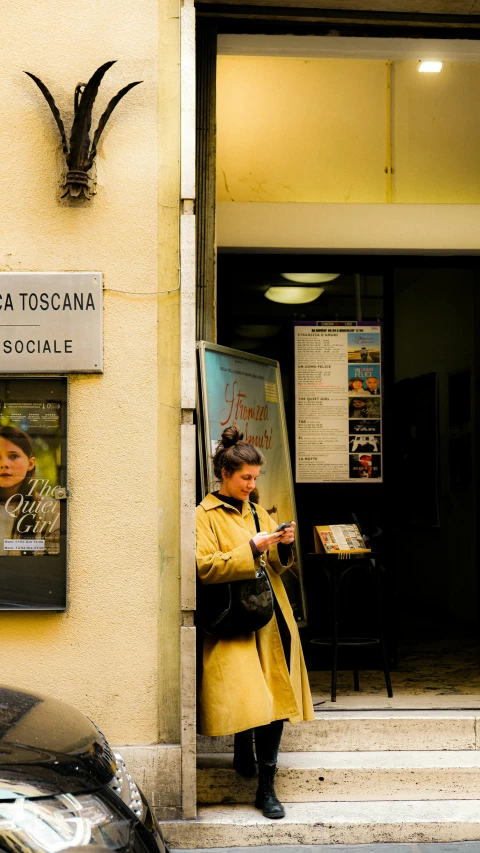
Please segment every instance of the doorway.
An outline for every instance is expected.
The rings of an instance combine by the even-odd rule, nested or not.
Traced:
[[[295,483],[302,561],[308,567],[307,554],[313,550],[313,525],[351,522],[354,513],[368,532],[381,531],[385,563],[383,606],[394,692],[394,700],[387,700],[382,673],[367,652],[361,660],[361,693],[354,693],[350,659],[342,660],[336,708],[365,707],[431,708],[477,707],[480,701],[479,570],[477,538],[478,468],[477,430],[480,386],[477,380],[479,348],[474,336],[479,310],[478,262],[473,258],[344,255],[254,254],[229,251],[218,255],[218,343],[280,361],[291,456],[295,460],[295,421],[294,322],[299,320],[348,321],[358,318],[382,323],[383,353],[383,483]],[[328,618],[325,591],[305,570],[309,624],[302,637],[315,700],[329,707],[329,655],[310,642]],[[281,304],[264,297],[268,288],[282,283],[281,270],[339,272],[316,300],[303,304]],[[372,615],[368,589],[361,581],[350,590],[344,618],[366,628]]]

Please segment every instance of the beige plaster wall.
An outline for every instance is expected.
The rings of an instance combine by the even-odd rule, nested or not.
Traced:
[[[159,48],[165,70],[159,75],[159,235],[159,257],[158,342],[158,434],[159,460],[158,468],[159,580],[158,661],[159,738],[162,743],[178,743],[180,739],[180,585],[179,555],[180,455],[180,335],[179,240],[180,132],[179,110],[180,88],[179,61],[179,5],[177,0],[159,0]]]
[[[157,328],[159,301],[157,290],[174,289],[178,283],[177,233],[178,177],[175,165],[176,143],[172,143],[173,168],[159,170],[158,122],[167,102],[170,127],[178,104],[178,36],[167,20],[179,14],[176,4],[161,3],[160,29],[158,0],[98,0],[94,2],[1,0],[2,46],[0,57],[0,163],[0,270],[99,270],[104,273],[105,297],[104,332],[105,374],[70,378],[69,463],[70,467],[69,608],[64,614],[32,613],[0,613],[1,681],[48,692],[77,705],[94,719],[114,743],[149,743],[158,740],[158,641],[159,571],[166,548],[159,549],[159,535],[170,534],[166,550],[170,557],[177,547],[173,525],[159,527],[158,466],[164,466],[163,487],[174,499],[177,462],[164,464],[158,450]],[[75,84],[86,81],[97,67],[111,58],[119,61],[105,76],[98,96],[93,125],[111,96],[129,81],[144,80],[119,104],[105,131],[98,152],[98,195],[90,202],[59,201],[58,179],[61,156],[58,134],[46,102],[23,70],[34,72],[48,85],[70,128]],[[164,348],[172,337],[172,352],[176,351],[175,308],[161,328]],[[176,392],[168,362],[161,367],[166,380],[161,402],[169,407]],[[161,229],[169,237],[159,241],[159,198],[168,195],[168,203],[162,211]],[[168,42],[171,49],[159,51],[159,44]],[[169,683],[175,689],[175,665]],[[163,693],[160,704],[169,702]]]

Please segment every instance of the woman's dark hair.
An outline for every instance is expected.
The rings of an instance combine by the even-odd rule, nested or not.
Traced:
[[[249,465],[260,466],[264,464],[265,459],[261,452],[254,446],[242,440],[243,435],[236,426],[232,426],[225,429],[213,455],[213,462],[214,474],[218,480],[222,480],[222,470],[224,470],[230,475],[239,470],[245,465]]]
[[[30,437],[23,431],[13,426],[0,427],[0,437],[19,447],[28,458],[35,456],[34,448]],[[32,470],[27,472],[27,474],[23,481],[18,486],[18,494],[27,495],[32,481],[36,479],[36,470],[34,465]]]
[[[355,390],[354,388],[354,384],[358,382],[360,382],[362,385],[363,388],[363,380],[359,377],[357,377],[352,379],[349,382],[348,389],[351,390]]]

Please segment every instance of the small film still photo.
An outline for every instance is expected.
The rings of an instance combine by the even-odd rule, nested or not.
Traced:
[[[348,359],[349,363],[364,364],[380,363],[380,332],[366,333],[352,332],[348,334]]]
[[[375,420],[351,419],[349,422],[349,432],[350,436],[363,435],[379,435],[381,432],[381,424],[380,420]]]
[[[349,401],[349,419],[362,419],[369,418],[379,420],[381,416],[380,397],[375,396],[363,397],[354,396]]]
[[[361,435],[349,435],[349,453],[381,453],[381,435],[367,435],[363,434]]]
[[[348,364],[348,394],[352,396],[379,396],[381,391],[380,365],[363,366],[359,366]]]
[[[381,455],[377,454],[363,453],[350,454],[350,479],[376,479],[381,477]]]

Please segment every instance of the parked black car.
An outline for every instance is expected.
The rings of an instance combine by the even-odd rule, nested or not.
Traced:
[[[168,853],[160,828],[144,796],[130,775],[121,756],[113,753],[107,741],[95,724],[75,708],[61,701],[14,688],[0,687],[0,850],[15,853],[59,853],[68,849],[89,846],[127,853]]]

